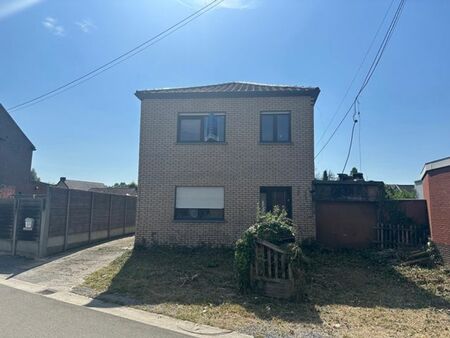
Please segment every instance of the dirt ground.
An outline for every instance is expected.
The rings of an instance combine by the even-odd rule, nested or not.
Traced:
[[[286,336],[309,337],[335,336],[340,337],[450,337],[450,273],[445,269],[396,266],[378,262],[362,252],[341,252],[313,251],[308,254],[311,259],[310,278],[305,288],[306,298],[304,302],[298,303],[274,300],[253,294],[243,295],[238,292],[233,266],[233,250],[205,250],[156,249],[143,251],[128,251],[108,266],[88,276],[81,290],[91,296],[129,304],[145,310],[195,322],[234,330],[263,337],[282,337]]]

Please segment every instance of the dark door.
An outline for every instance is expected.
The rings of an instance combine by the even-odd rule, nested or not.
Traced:
[[[260,187],[260,200],[263,210],[268,211],[272,211],[274,206],[278,206],[283,207],[286,209],[288,217],[292,219],[292,201],[291,199],[292,195],[292,191],[291,187]]]

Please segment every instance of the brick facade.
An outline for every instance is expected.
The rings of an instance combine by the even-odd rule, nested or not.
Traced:
[[[426,173],[423,179],[423,193],[426,200],[427,204],[431,234],[431,238],[439,250],[443,258],[446,265],[450,265],[450,166],[440,168],[431,170]]]
[[[156,98],[142,99],[141,110],[138,209],[137,217],[136,242],[147,245],[160,244],[195,246],[203,245],[218,246],[231,246],[254,221],[261,186],[281,186],[292,187],[292,201],[293,219],[301,238],[315,237],[315,222],[312,203],[311,185],[314,178],[313,109],[315,98],[307,95],[299,96],[279,96],[267,97]],[[177,186],[224,186],[224,222],[190,222],[174,220],[175,192]],[[226,116],[225,144],[204,143],[200,144],[177,144],[177,115],[185,112],[224,112]],[[260,115],[261,111],[291,111],[291,144],[260,144]]]

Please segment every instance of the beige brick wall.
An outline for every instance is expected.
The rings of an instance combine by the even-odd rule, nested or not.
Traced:
[[[221,246],[234,244],[244,230],[254,223],[260,186],[292,186],[292,209],[293,219],[301,238],[315,237],[315,224],[311,194],[311,183],[314,177],[313,112],[313,100],[307,96],[290,97],[175,99],[147,99],[142,101],[139,173],[139,190],[136,241],[142,244],[169,244],[193,246],[204,245]],[[194,222],[174,221],[175,190],[177,186],[223,186],[225,191],[225,222]],[[177,144],[177,113],[190,112],[216,112],[226,112],[226,144]],[[259,144],[260,111],[291,111],[291,144]]]

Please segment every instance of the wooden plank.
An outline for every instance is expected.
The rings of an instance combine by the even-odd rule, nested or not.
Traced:
[[[257,239],[256,242],[273,250],[284,254],[287,252],[283,250],[279,247],[274,244],[271,243],[260,239]]]
[[[259,255],[259,245],[257,242],[255,245],[255,274],[257,278],[259,275],[259,264],[260,260]]]
[[[272,250],[268,249],[268,272],[267,277],[271,278],[272,277],[273,279],[272,272]]]
[[[275,278],[279,279],[278,274],[278,270],[279,256],[280,254],[279,253],[275,251],[274,253],[274,257],[275,271],[274,269],[275,274]]]

